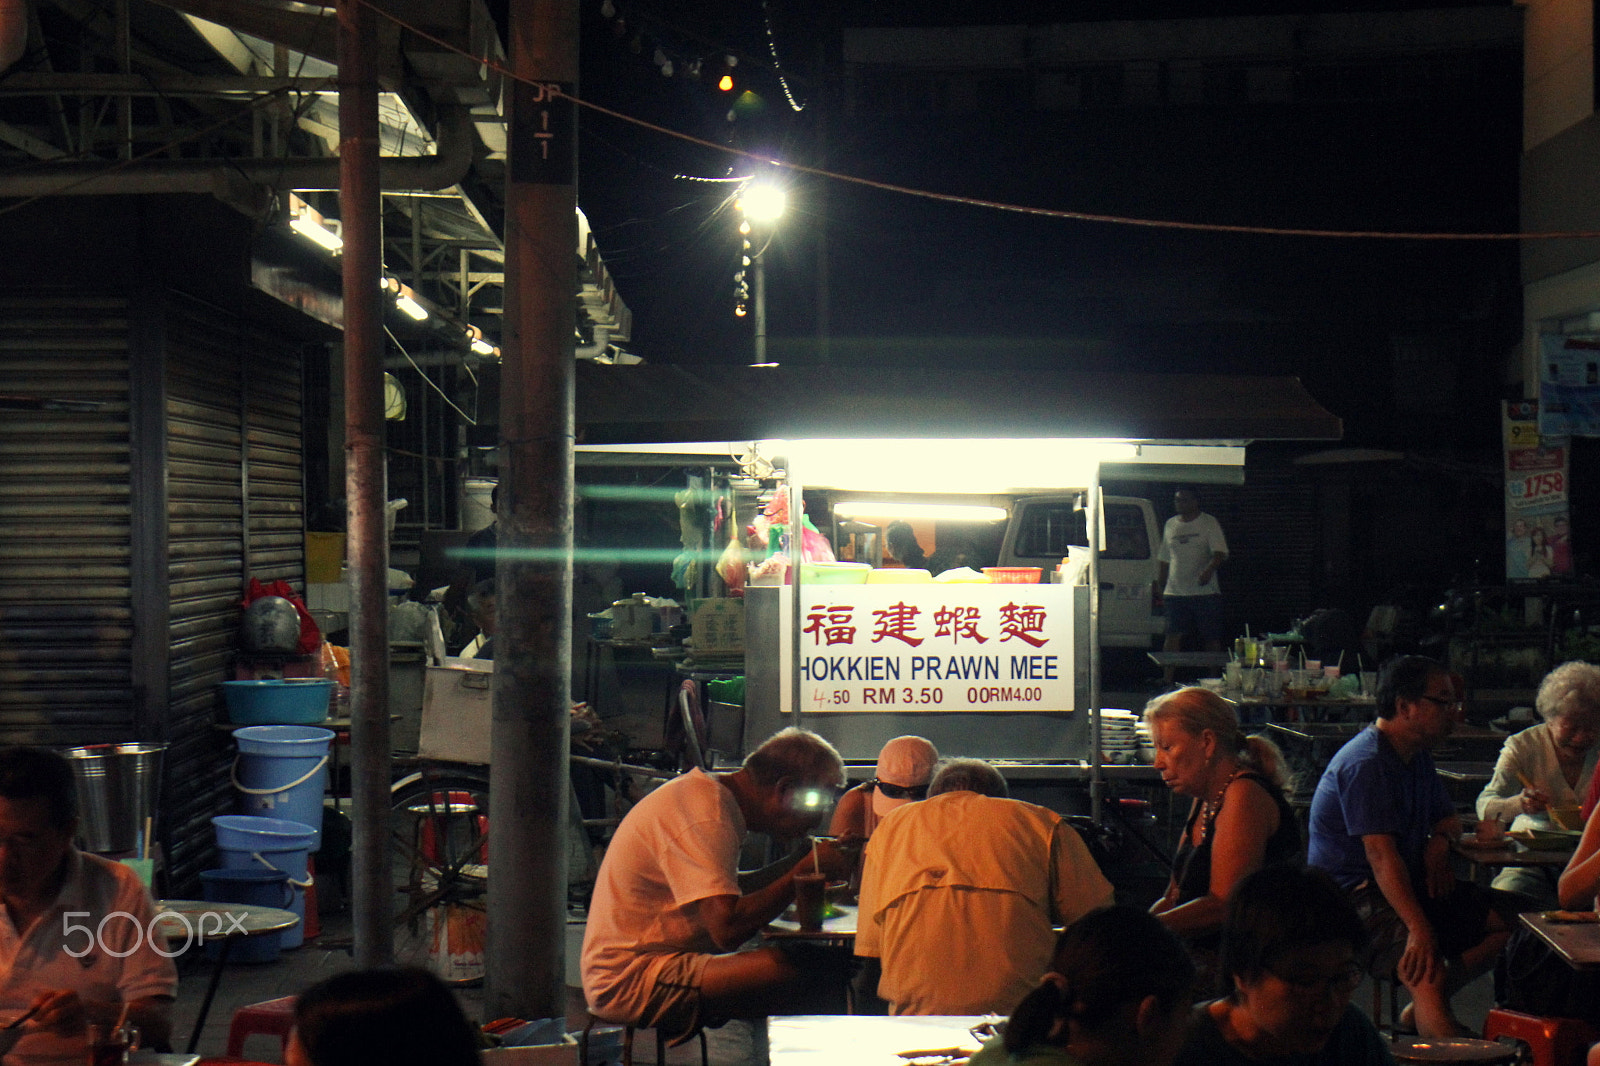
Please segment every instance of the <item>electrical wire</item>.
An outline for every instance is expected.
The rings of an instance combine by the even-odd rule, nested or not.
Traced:
[[[386,324],[383,331],[412,367],[416,370],[423,381],[438,394],[445,404],[450,407],[469,424],[475,426],[479,424],[476,420],[455,403],[451,399],[420,367]]]
[[[1600,239],[1600,230],[1509,232],[1453,232],[1345,230],[1298,227],[1256,226],[1133,217],[1032,206],[938,192],[871,179],[784,160],[720,144],[628,115],[542,83],[546,92],[572,101],[578,107],[681,141],[792,172],[920,199],[1037,217],[1135,227],[1262,236],[1349,239],[1442,241]],[[403,29],[436,45],[479,62],[488,69],[512,81],[534,84],[533,79],[523,78],[498,63],[474,55],[395,16],[369,0],[355,0]]]

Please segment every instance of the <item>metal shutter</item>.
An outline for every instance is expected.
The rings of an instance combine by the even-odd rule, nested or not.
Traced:
[[[169,620],[170,652],[166,818],[170,874],[175,887],[187,886],[211,861],[213,838],[209,817],[232,811],[231,738],[215,724],[224,721],[216,685],[227,678],[237,646],[238,606],[249,578],[286,579],[303,591],[300,355],[297,348],[218,310],[178,295],[168,300],[165,318]]]
[[[56,295],[0,299],[0,394],[29,401],[85,401],[99,405],[87,410],[7,410],[0,414],[0,742],[63,745],[133,739],[139,732],[130,648],[134,621],[130,590],[129,311],[126,300]]]

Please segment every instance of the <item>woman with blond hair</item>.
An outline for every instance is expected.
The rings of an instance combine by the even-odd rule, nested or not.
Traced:
[[[1191,686],[1155,698],[1144,711],[1155,745],[1155,766],[1169,788],[1193,802],[1177,848],[1168,890],[1150,909],[1169,929],[1186,940],[1201,958],[1215,952],[1232,889],[1248,875],[1268,865],[1303,860],[1300,829],[1284,794],[1289,777],[1279,749],[1264,737],[1243,735],[1233,706],[1216,693]]]

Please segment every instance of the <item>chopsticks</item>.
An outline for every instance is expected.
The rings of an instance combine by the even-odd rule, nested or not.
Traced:
[[[40,1010],[41,1004],[35,1004],[27,1009],[24,1013],[3,1026],[0,1030],[9,1030],[18,1028]]]

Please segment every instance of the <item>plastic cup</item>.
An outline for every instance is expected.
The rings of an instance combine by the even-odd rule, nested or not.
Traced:
[[[138,1047],[138,1031],[135,1027],[95,1023],[87,1026],[87,1066],[122,1066],[127,1060],[129,1052]]]
[[[1339,679],[1341,672],[1341,668],[1336,665],[1323,667],[1323,675],[1326,680],[1333,681]]]
[[[1315,660],[1309,659],[1304,661],[1304,669],[1315,675],[1320,673],[1323,668],[1322,660]]]
[[[808,872],[795,874],[793,878],[796,916],[800,928],[806,930],[819,930],[822,926],[826,903],[826,876],[819,873]]]
[[[1361,691],[1364,696],[1375,697],[1378,685],[1378,675],[1376,671],[1360,671],[1360,678]]]

